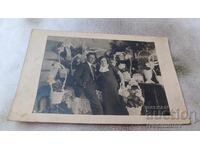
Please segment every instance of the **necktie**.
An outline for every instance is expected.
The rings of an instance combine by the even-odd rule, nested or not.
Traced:
[[[95,78],[94,74],[95,70],[94,66],[91,65],[91,71],[93,79],[95,79]]]

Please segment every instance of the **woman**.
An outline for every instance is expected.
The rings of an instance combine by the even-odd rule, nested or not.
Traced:
[[[119,76],[121,80],[121,86],[124,86],[123,74],[113,66],[108,64],[107,58],[103,56],[99,58],[100,64],[100,66],[98,72],[97,81],[99,84],[101,92],[102,90],[102,94],[104,113],[106,115],[128,115],[128,112],[122,99],[118,94],[118,87],[117,76]]]
[[[144,94],[145,101],[144,105],[142,109],[142,115],[170,115],[170,112],[168,103],[165,91],[163,85],[159,83],[156,72],[154,70],[154,66],[150,66],[152,65],[150,63],[146,63],[143,69],[144,81],[144,83],[140,83],[140,86],[143,91],[143,96]]]

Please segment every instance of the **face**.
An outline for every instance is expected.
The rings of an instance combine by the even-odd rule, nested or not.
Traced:
[[[81,61],[81,55],[77,55],[76,61],[78,65]]]
[[[103,67],[107,65],[108,64],[106,58],[102,58],[100,62]]]
[[[96,59],[95,56],[96,55],[89,55],[87,59],[89,63],[94,64]]]

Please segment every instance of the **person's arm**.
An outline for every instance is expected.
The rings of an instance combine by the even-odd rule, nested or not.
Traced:
[[[110,69],[112,69],[114,73],[114,74],[119,76],[120,80],[121,81],[120,86],[125,87],[125,82],[124,77],[121,71],[116,68],[115,66],[110,65]]]
[[[76,80],[77,85],[82,86],[83,86],[82,73],[83,75],[84,70],[84,66],[83,65],[79,65],[79,66],[76,70],[74,74],[75,82]]]
[[[125,83],[124,78],[122,73],[118,70],[117,72],[119,76],[121,81],[120,85],[123,87],[125,86]]]

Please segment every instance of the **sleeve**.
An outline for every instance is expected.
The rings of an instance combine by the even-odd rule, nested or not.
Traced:
[[[96,82],[97,90],[101,90],[102,88],[102,76],[100,72],[99,73],[99,69],[97,66],[97,71],[95,72],[96,74],[95,73]]]
[[[79,65],[76,70],[74,74],[75,84],[80,85],[78,86],[83,86],[82,73],[83,75],[84,70],[84,66],[83,65]]]

